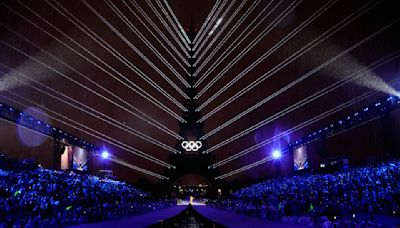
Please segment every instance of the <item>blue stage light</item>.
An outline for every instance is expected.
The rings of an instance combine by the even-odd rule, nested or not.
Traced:
[[[109,156],[109,155],[108,151],[104,150],[101,154],[101,156],[103,159],[107,159]]]
[[[272,157],[275,159],[280,159],[282,155],[281,151],[279,150],[274,150],[272,153]]]

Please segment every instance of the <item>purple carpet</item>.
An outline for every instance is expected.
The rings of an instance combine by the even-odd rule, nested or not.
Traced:
[[[116,220],[112,220],[98,223],[88,224],[84,224],[73,226],[77,228],[90,227],[105,227],[109,228],[110,227],[114,228],[119,227],[133,227],[138,228],[147,227],[154,224],[159,222],[161,220],[165,220],[178,214],[187,208],[187,206],[176,206],[172,207],[147,213],[140,215],[132,216],[125,218]]]
[[[220,210],[206,206],[195,206],[194,208],[197,212],[211,220],[219,224],[234,228],[242,228],[273,227],[288,228],[297,227],[301,227],[298,225],[288,224],[284,223],[271,221],[232,213]],[[154,224],[158,223],[162,220],[166,220],[178,214],[187,208],[187,206],[176,206],[165,209],[158,210],[144,214],[138,215],[116,220],[112,220],[98,223],[84,224],[73,226],[77,228],[90,227],[110,227],[114,228],[121,227],[133,227],[138,228],[147,227]]]
[[[228,227],[237,228],[245,228],[268,227],[277,227],[282,228],[303,227],[298,225],[290,224],[279,222],[270,221],[259,218],[252,217],[241,215],[220,210],[211,207],[205,206],[195,206],[194,208],[197,212],[206,217],[212,221]]]

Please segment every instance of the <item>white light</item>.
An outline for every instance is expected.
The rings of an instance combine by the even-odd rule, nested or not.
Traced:
[[[223,18],[219,18],[218,20],[211,31],[210,30],[209,35],[212,35],[221,22],[222,22]]]
[[[281,151],[277,150],[275,150],[272,152],[272,157],[275,159],[277,159],[281,158],[282,154],[281,155]]]
[[[103,159],[107,159],[109,156],[109,155],[108,151],[104,150],[101,154],[101,156]]]

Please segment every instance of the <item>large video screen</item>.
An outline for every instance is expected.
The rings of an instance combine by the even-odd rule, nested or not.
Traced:
[[[307,147],[305,146],[298,148],[293,151],[294,169],[295,171],[300,170],[307,169],[308,167],[308,160]]]
[[[72,169],[82,171],[87,171],[88,169],[88,165],[89,155],[88,151],[85,150],[79,147],[74,147]]]
[[[61,166],[60,168],[64,170],[68,170],[70,169],[82,171],[88,171],[88,165],[89,155],[88,151],[87,151],[82,148],[74,146],[66,146],[64,151],[61,156]]]

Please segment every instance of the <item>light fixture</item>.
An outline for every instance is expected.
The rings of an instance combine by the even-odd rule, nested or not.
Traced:
[[[272,157],[275,159],[280,159],[282,155],[280,150],[274,150],[272,153]]]
[[[102,150],[101,156],[103,159],[107,159],[109,156],[109,155],[108,151],[104,150],[103,152]]]

